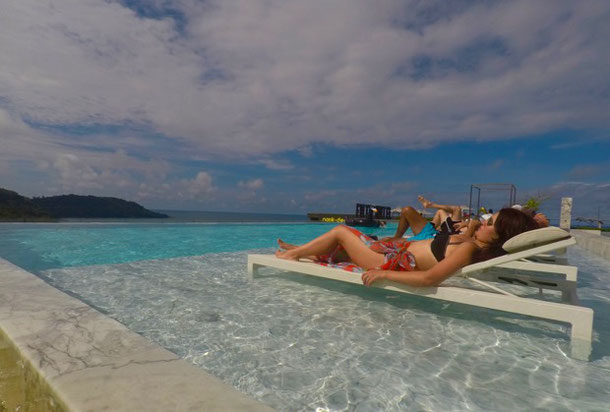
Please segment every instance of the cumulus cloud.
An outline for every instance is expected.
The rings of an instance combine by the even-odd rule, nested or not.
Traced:
[[[254,179],[247,181],[241,181],[238,183],[238,187],[254,191],[260,189],[264,186],[264,180],[260,178],[256,178],[258,179]]]
[[[187,187],[188,191],[191,195],[196,196],[209,193],[215,189],[212,183],[212,177],[206,171],[200,171],[193,180],[186,182]]]
[[[582,179],[594,177],[603,175],[607,176],[610,175],[610,162],[603,162],[605,163],[579,165],[574,167],[566,173],[566,178],[571,179]]]
[[[294,168],[294,166],[291,162],[284,160],[265,159],[261,159],[260,162],[261,163],[267,168],[271,170],[290,170]]]
[[[131,198],[134,190],[143,182],[161,181],[165,179],[170,167],[166,162],[157,160],[143,161],[128,155],[121,151],[99,154],[95,157],[92,153],[75,151],[71,153],[60,153],[49,162],[42,160],[37,163],[38,170],[45,171],[49,180],[58,185],[59,189],[64,192],[87,193],[94,193],[110,195],[126,195]],[[203,185],[196,181],[195,188]]]
[[[0,18],[0,93],[2,105],[32,124],[49,126],[68,125],[135,125],[190,144],[200,153],[228,156],[270,154],[297,149],[307,150],[311,143],[396,145],[403,147],[423,147],[455,139],[493,139],[566,128],[607,127],[610,55],[609,7],[605,1],[530,1],[462,2],[391,0],[284,1],[280,0],[183,0],[137,3],[141,8],[155,7],[154,18],[139,15],[119,1],[59,0],[43,3],[33,0],[22,0],[5,3]],[[162,14],[169,8],[182,19]]]
[[[503,1],[385,0],[294,0],[51,0],[11,0],[2,4],[0,28],[0,184],[14,188],[28,182],[32,195],[59,191],[89,192],[154,200],[167,199],[232,201],[238,196],[249,201],[267,201],[263,193],[272,180],[227,177],[204,162],[235,162],[267,168],[265,176],[283,172],[296,182],[310,177],[299,169],[298,156],[313,159],[317,146],[357,147],[426,148],[450,142],[503,139],[558,130],[607,130],[610,95],[610,4],[592,0]],[[337,186],[325,192],[308,187],[275,199],[302,199],[298,205],[350,210],[355,202],[383,199],[403,205],[401,194],[413,192],[409,182],[400,188],[377,186],[348,191],[337,179]],[[576,181],[605,173],[606,165],[582,165],[563,176]],[[553,146],[556,150],[580,144],[576,140]],[[230,182],[231,190],[221,183],[223,178]]]
[[[161,205],[165,204],[172,208],[177,206],[186,207],[203,204],[214,199],[218,188],[214,185],[212,176],[207,171],[200,171],[192,179],[173,179],[161,184],[152,180],[141,183],[137,186],[136,199],[150,202],[151,201]]]
[[[347,213],[354,211],[356,203],[363,203],[380,204],[391,207],[404,206],[415,204],[417,192],[415,190],[418,186],[415,182],[403,181],[404,182],[384,183],[379,183],[372,185],[368,185],[354,189],[341,187],[312,191],[314,190],[305,190],[298,204],[298,208],[303,211]],[[294,195],[292,194],[282,194],[282,198],[289,199]],[[289,205],[289,200],[285,202]]]
[[[59,172],[62,186],[77,190],[82,188],[89,189],[99,189],[104,187],[100,178],[101,174],[97,172],[89,165],[85,163],[76,156],[70,154],[66,154],[58,157],[52,166]]]
[[[0,174],[0,186],[11,188],[27,187],[25,195],[55,195],[59,192],[64,193],[93,194],[113,196],[122,196],[132,199],[137,197],[139,185],[167,180],[173,168],[168,161],[157,158],[143,158],[128,154],[124,149],[112,149],[91,143],[82,145],[72,143],[67,136],[49,133],[32,128],[19,118],[0,109],[0,167],[8,172]],[[100,134],[99,139],[106,138]]]

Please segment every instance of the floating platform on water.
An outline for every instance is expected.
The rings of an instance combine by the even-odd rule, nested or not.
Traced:
[[[388,206],[384,206],[358,203],[356,206],[356,214],[317,213],[308,213],[307,216],[312,221],[339,223],[345,223],[352,226],[379,227],[382,220],[385,221],[392,219],[391,212],[391,208]]]
[[[343,214],[325,213],[308,213],[307,216],[309,220],[314,221],[334,223],[344,223],[347,218],[352,218],[356,215]]]
[[[370,227],[380,227],[381,225],[381,221],[377,219],[366,218],[358,217],[354,217],[346,219],[345,224],[349,226]]]

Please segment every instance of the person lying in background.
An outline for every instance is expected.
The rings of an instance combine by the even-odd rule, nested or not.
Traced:
[[[461,206],[455,205],[448,205],[432,202],[420,195],[418,199],[424,208],[436,208],[437,210],[432,220],[427,224],[416,234],[408,239],[412,241],[423,240],[433,238],[437,233],[444,232],[451,234],[463,233],[465,234],[470,233],[471,235],[477,226],[472,224],[473,219],[467,220],[463,218],[462,210]],[[381,240],[401,239],[410,226],[409,219],[414,219],[414,213],[419,215],[418,211],[411,207],[406,207],[401,210],[399,221],[395,235]],[[534,213],[529,210],[515,204],[514,208],[532,216],[540,228],[549,226],[548,218],[543,213]],[[484,221],[490,218],[493,214],[484,214],[479,220]]]
[[[414,232],[415,236],[410,238],[411,241],[423,240],[433,238],[437,233],[444,231],[453,234],[466,232],[467,224],[458,226],[461,228],[456,230],[457,225],[463,222],[462,210],[461,206],[455,205],[445,205],[432,202],[420,195],[417,197],[424,208],[436,208],[437,210],[432,220],[425,225],[418,233]],[[418,219],[414,216],[420,214],[413,207],[406,207],[401,209],[399,221],[395,235],[389,238],[383,240],[397,239],[402,238],[409,227],[414,228],[409,220]]]

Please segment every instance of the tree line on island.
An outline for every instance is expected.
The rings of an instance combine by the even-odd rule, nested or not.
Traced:
[[[52,221],[62,218],[166,218],[170,216],[151,211],[134,202],[112,197],[82,196],[73,194],[56,196],[27,198],[11,190],[0,188],[0,221]]]

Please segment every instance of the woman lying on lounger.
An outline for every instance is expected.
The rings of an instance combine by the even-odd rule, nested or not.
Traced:
[[[313,258],[318,261],[329,264],[344,262],[351,262],[367,271],[362,276],[363,283],[368,286],[379,280],[385,279],[413,286],[433,286],[439,284],[461,268],[475,262],[486,260],[507,253],[501,248],[505,241],[521,233],[538,227],[532,217],[516,209],[506,208],[496,213],[487,221],[474,230],[472,237],[461,234],[452,235],[440,234],[434,238],[412,242],[405,239],[390,241],[375,241],[355,229],[345,226],[338,226],[324,234],[302,246],[289,245],[278,239],[279,247],[286,250],[275,252],[278,258],[292,260],[303,258]],[[413,209],[413,213],[408,222],[414,232],[419,233],[428,222]]]

